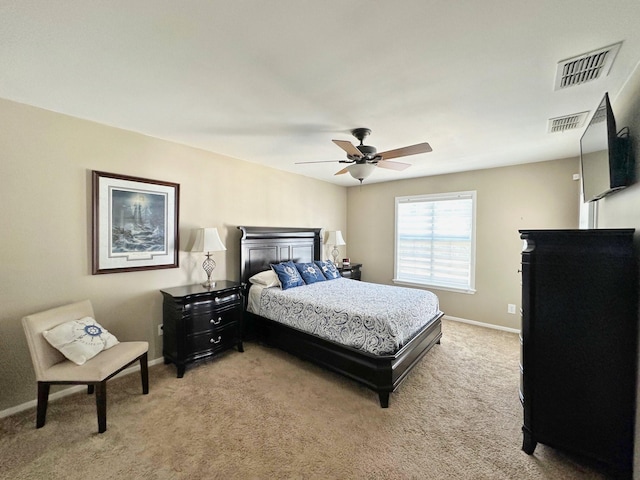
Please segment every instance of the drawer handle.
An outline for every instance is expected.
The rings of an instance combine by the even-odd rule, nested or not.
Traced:
[[[221,339],[221,336],[218,336],[217,340],[215,340],[212,338],[210,339],[210,343],[215,344],[216,344],[220,343]]]
[[[222,317],[218,317],[217,321],[212,318],[210,319],[210,323],[215,325],[219,325],[221,323],[222,319]]]

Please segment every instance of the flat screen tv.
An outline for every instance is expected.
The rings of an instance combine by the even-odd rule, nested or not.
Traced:
[[[630,145],[628,134],[618,134],[615,121],[608,94],[607,92],[597,108],[580,140],[582,185],[584,202],[596,201],[633,183],[634,168],[630,152]]]

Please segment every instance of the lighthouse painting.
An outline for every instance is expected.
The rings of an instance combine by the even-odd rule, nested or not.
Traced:
[[[167,200],[165,195],[133,190],[123,190],[114,188],[111,192],[111,209],[112,213],[111,232],[111,254],[138,252],[165,252],[167,247],[166,236],[166,210]]]
[[[178,267],[178,222],[179,184],[128,176],[93,171],[93,274],[111,273],[144,269],[173,268]]]

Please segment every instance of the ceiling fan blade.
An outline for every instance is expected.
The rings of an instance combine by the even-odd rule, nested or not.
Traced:
[[[311,161],[299,162],[295,162],[295,164],[304,164],[323,163],[336,163],[345,162],[342,160],[337,160],[333,161]]]
[[[346,167],[341,170],[335,173],[334,175],[339,175],[344,174],[348,172],[348,167]]]
[[[384,152],[378,153],[384,160],[417,154],[423,153],[427,153],[433,150],[427,142],[409,146]]]
[[[362,157],[362,153],[350,142],[349,141],[337,140],[332,140],[335,144],[344,150],[347,154],[358,157]]]
[[[377,166],[380,167],[394,170],[399,171],[401,171],[411,166],[411,164],[399,162],[382,160],[377,162]]]

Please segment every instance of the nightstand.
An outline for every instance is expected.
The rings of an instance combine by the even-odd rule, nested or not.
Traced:
[[[339,267],[338,269],[342,277],[351,279],[356,280],[361,280],[361,270],[362,264],[357,263],[353,263],[348,266]]]
[[[214,356],[237,345],[238,351],[243,352],[242,337],[243,297],[241,283],[219,280],[214,287],[208,289],[200,285],[194,285],[171,288],[160,290],[164,298],[163,307],[163,355],[165,364],[173,363],[177,366],[177,378],[183,378],[187,364]]]

